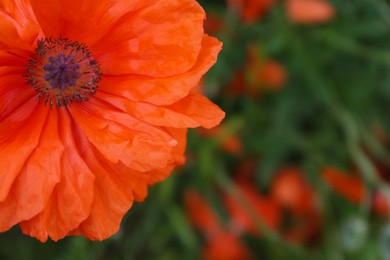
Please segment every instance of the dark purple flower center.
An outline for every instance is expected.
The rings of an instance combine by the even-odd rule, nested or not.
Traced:
[[[27,83],[31,85],[35,90],[37,94],[37,101],[51,106],[56,105],[57,107],[66,106],[74,102],[80,102],[88,100],[88,95],[94,95],[101,79],[100,65],[96,60],[92,58],[92,54],[88,49],[86,45],[71,41],[66,38],[61,37],[56,39],[52,38],[47,38],[38,40],[35,52],[31,57],[27,64],[27,68],[24,75],[27,79]]]
[[[65,55],[61,53],[54,57],[49,57],[49,62],[42,67],[46,73],[44,79],[50,82],[52,88],[59,88],[63,91],[69,86],[75,86],[77,81],[81,75],[79,71],[81,65],[74,61],[74,55]]]

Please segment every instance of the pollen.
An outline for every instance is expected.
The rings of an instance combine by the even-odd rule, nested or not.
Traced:
[[[38,40],[34,55],[32,54],[27,64],[27,68],[24,74],[28,84],[34,88],[37,94],[36,98],[38,102],[43,102],[44,105],[49,105],[51,109],[54,105],[58,107],[67,106],[72,103],[77,102],[87,101],[89,95],[94,95],[101,79],[100,65],[94,58],[86,45],[60,37],[56,39],[52,38],[46,38]]]

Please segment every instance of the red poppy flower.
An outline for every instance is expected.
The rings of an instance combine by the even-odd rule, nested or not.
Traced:
[[[44,242],[50,236],[54,241],[73,234],[81,234],[91,239],[105,239],[117,231],[122,217],[131,206],[134,200],[139,201],[145,198],[148,186],[167,177],[177,165],[183,163],[187,128],[201,126],[208,128],[217,125],[225,114],[206,98],[192,91],[203,74],[214,64],[222,45],[217,40],[204,34],[203,29],[204,11],[195,0],[162,0],[148,1],[104,0],[100,1],[84,0],[0,0],[0,158],[0,231],[5,231],[19,223],[23,232]]]

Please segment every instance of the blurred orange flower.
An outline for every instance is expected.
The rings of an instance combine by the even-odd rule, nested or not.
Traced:
[[[322,171],[322,176],[324,179],[330,186],[334,191],[353,202],[358,203],[362,203],[366,192],[364,185],[360,177],[352,174],[349,174],[338,169],[331,167],[325,167]]]
[[[239,70],[231,83],[229,87],[229,92],[235,95],[241,93],[246,93],[250,95],[255,97],[259,95],[262,89],[273,90],[277,90],[281,88],[285,83],[287,79],[287,73],[285,69],[282,65],[275,61],[271,59],[262,59],[259,48],[254,45],[248,46],[247,62],[242,70]]]
[[[209,128],[218,124],[224,116],[223,112],[205,97],[192,91],[202,76],[215,62],[222,45],[214,38],[205,35],[203,29],[204,11],[195,0],[115,1],[70,0],[66,1],[40,0],[0,0],[0,97],[0,157],[0,231],[5,231],[19,223],[23,232],[44,242],[48,237],[58,240],[68,235],[82,234],[91,239],[105,239],[117,231],[122,218],[134,201],[142,201],[147,194],[147,186],[166,178],[176,166],[183,163],[187,128],[202,126]]]
[[[280,170],[273,180],[271,194],[274,199],[284,207],[295,212],[303,214],[307,212],[312,211],[316,204],[314,190],[304,178],[302,173],[299,169],[295,168],[287,168]]]
[[[251,23],[257,21],[255,20],[261,19],[266,12],[275,4],[275,0],[227,0],[228,4],[229,7],[233,10],[237,12],[243,20],[244,22]]]
[[[328,22],[334,17],[335,11],[332,5],[326,0],[287,0],[286,5],[287,10],[287,14],[291,21],[295,23],[308,24]]]
[[[221,198],[229,217],[227,225],[223,223],[211,206],[195,191],[189,189],[185,196],[185,206],[188,218],[194,227],[200,230],[206,239],[206,243],[204,249],[204,255],[205,259],[251,259],[251,253],[245,246],[240,239],[241,235],[249,232],[254,235],[259,235],[259,230],[254,221],[240,202],[227,193],[222,193]],[[244,183],[236,183],[236,186],[257,215],[266,226],[275,229],[280,225],[281,213],[278,206],[273,200],[261,195],[254,186]]]
[[[388,199],[383,193],[379,192],[375,192],[373,195],[372,202],[372,208],[373,212],[380,216],[387,217],[389,216],[390,210],[389,200]]]
[[[243,258],[225,258],[228,259],[244,259],[251,254],[244,253],[248,251],[240,241],[240,237],[245,234],[250,234],[254,236],[261,236],[259,224],[271,231],[279,234],[288,241],[296,243],[311,243],[315,242],[321,230],[321,214],[315,191],[305,179],[301,170],[292,167],[281,169],[272,181],[269,192],[263,194],[253,184],[253,176],[248,176],[246,171],[253,168],[253,163],[246,161],[243,166],[245,172],[235,180],[235,186],[242,196],[242,200],[228,193],[220,193],[224,208],[228,214],[227,222],[223,223],[211,206],[197,193],[189,190],[186,195],[186,211],[189,219],[193,226],[202,231],[207,241],[205,251],[212,256],[207,259],[225,259],[217,256],[228,256],[221,245],[225,242],[234,244],[230,249],[232,255],[239,254]]]
[[[279,89],[285,83],[286,79],[286,72],[283,66],[279,63],[273,60],[266,60],[262,64],[258,64],[258,65],[251,68],[252,69],[253,77],[255,81],[259,82],[268,87],[271,89]]]
[[[280,170],[273,180],[271,188],[271,196],[280,206],[286,213],[284,217],[289,219],[289,224],[282,228],[281,232],[288,240],[296,242],[311,242],[315,235],[319,232],[321,221],[320,216],[320,212],[318,207],[316,194],[308,182],[304,179],[303,172],[296,168],[291,167]]]
[[[192,190],[188,190],[185,195],[185,206],[188,218],[194,227],[202,231],[207,237],[211,237],[218,233],[223,229],[221,225],[218,217],[214,211],[200,195],[196,191]]]
[[[276,230],[280,225],[281,221],[281,213],[280,209],[275,201],[270,198],[266,196],[261,194],[253,185],[245,183],[237,183],[237,187],[245,199],[253,209],[259,218],[267,227],[272,228]],[[256,225],[253,217],[249,215],[242,204],[237,200],[228,194],[225,194],[223,198],[226,207],[231,219],[230,223],[235,232],[241,233],[248,232],[254,234],[259,234],[259,229]]]
[[[243,260],[254,259],[250,251],[236,235],[230,232],[223,231],[215,235],[211,240],[207,242],[203,250],[204,259],[209,260]]]
[[[231,136],[224,139],[221,145],[223,150],[227,151],[229,153],[234,155],[239,154],[243,151],[243,146],[241,140],[236,136]]]
[[[206,239],[206,243],[203,252],[204,259],[216,260],[221,259],[221,260],[230,259],[234,260],[237,259],[251,259],[251,253],[240,240],[239,235],[223,225],[218,216],[206,201],[195,191],[190,190],[185,193],[185,206],[188,218],[192,225],[203,233]]]
[[[352,202],[358,204],[364,203],[365,196],[367,196],[367,190],[365,186],[363,181],[360,176],[349,174],[338,169],[331,167],[327,167],[323,169],[322,177],[335,192]],[[375,190],[372,195],[371,201],[371,208],[374,213],[380,216],[388,217],[390,209],[390,205],[387,197],[379,190]]]
[[[242,153],[243,149],[243,145],[241,140],[237,135],[236,133],[231,132],[227,129],[225,125],[222,124],[218,126],[210,129],[199,129],[199,133],[204,136],[213,138],[213,139],[217,141],[220,148],[224,151],[232,155],[238,155]]]

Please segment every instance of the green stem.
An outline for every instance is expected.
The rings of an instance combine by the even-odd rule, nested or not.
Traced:
[[[333,48],[341,51],[348,54],[364,58],[372,61],[373,62],[381,63],[387,66],[390,66],[390,52],[387,50],[376,49],[367,47],[360,44],[353,39],[344,36],[329,30],[323,30],[321,31],[316,31],[313,35],[318,38],[318,40],[324,41]]]
[[[336,99],[335,95],[330,91],[331,87],[326,81],[324,77],[319,73],[320,69],[316,67],[314,63],[310,61],[310,56],[300,47],[298,51],[301,57],[302,65],[305,69],[307,73],[307,80],[310,86],[316,87],[316,91],[312,93],[318,93],[317,90],[320,90],[318,97],[333,115],[339,123],[345,134],[346,138],[346,145],[352,159],[359,168],[363,175],[366,186],[371,189],[379,185],[380,181],[376,172],[375,168],[372,163],[363,152],[360,146],[361,136],[355,119],[350,114]],[[364,207],[365,211],[370,206],[366,204]],[[303,46],[303,44],[297,45],[295,46]],[[365,199],[368,203],[369,198]],[[389,54],[389,62],[390,60],[390,52]]]

